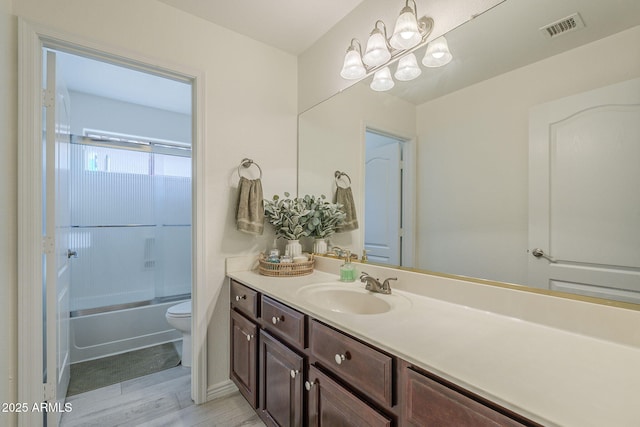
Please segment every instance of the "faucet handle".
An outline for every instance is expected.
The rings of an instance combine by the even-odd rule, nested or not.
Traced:
[[[369,274],[363,271],[361,271],[360,278],[361,281],[363,281],[367,278],[365,277],[372,277]]]
[[[390,294],[391,290],[389,282],[391,280],[397,281],[398,279],[395,277],[391,277],[393,278],[388,278],[384,280],[382,287],[383,289],[388,291]]]

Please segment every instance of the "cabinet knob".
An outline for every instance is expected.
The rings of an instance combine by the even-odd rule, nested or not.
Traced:
[[[305,388],[308,392],[309,391],[316,385],[316,382],[314,381],[305,381]]]
[[[251,341],[251,340],[253,337],[253,335],[249,334],[247,334],[247,341]]]
[[[290,373],[291,378],[295,379],[297,375],[300,372],[297,370],[291,370]]]
[[[283,321],[282,317],[273,316],[271,320],[274,325],[278,324],[281,321]]]
[[[341,365],[343,361],[347,360],[346,359],[346,356],[343,354],[336,354],[334,358],[336,363],[339,365]]]
[[[246,295],[241,295],[243,296],[236,296],[235,299],[238,303],[241,299],[242,300],[246,299]]]

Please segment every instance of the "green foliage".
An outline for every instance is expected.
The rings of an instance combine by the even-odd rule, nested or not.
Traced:
[[[325,238],[334,234],[337,227],[343,223],[346,215],[341,209],[341,205],[328,202],[323,194],[318,197],[306,195],[304,197],[290,198],[290,193],[284,192],[284,199],[275,194],[271,200],[264,200],[265,215],[269,223],[273,225],[276,231],[276,236],[291,240],[295,240],[308,236],[319,238]]]
[[[307,222],[307,227],[309,231],[309,236],[317,238],[327,238],[334,234],[337,228],[342,225],[346,217],[346,213],[342,211],[342,205],[329,202],[324,195],[317,197],[308,195],[304,197],[308,207],[311,212],[311,219]]]

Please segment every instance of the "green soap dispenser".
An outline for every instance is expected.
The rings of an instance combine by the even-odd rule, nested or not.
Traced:
[[[340,280],[343,282],[354,282],[356,279],[356,271],[355,267],[351,262],[351,256],[350,251],[346,251],[346,255],[345,262],[340,268]]]

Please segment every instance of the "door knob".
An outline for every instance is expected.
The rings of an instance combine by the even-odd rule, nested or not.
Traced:
[[[557,262],[556,259],[549,255],[545,254],[543,250],[539,248],[534,248],[531,252],[533,256],[537,258],[541,258],[541,257],[546,259],[553,263]]]
[[[77,251],[69,249],[67,251],[67,257],[68,259],[73,258],[77,258],[78,256]]]

